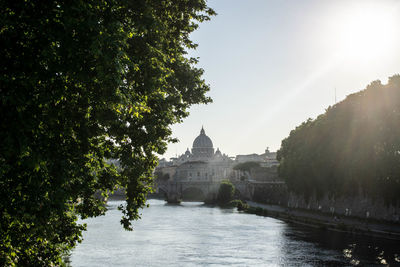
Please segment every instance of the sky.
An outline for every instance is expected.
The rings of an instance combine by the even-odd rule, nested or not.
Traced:
[[[198,136],[203,125],[207,135],[212,139],[215,148],[230,156],[235,156],[239,154],[263,153],[268,146],[271,151],[278,150],[283,139],[289,136],[291,130],[309,118],[315,118],[330,106],[335,104],[335,90],[337,102],[342,101],[347,95],[363,90],[371,81],[380,80],[385,84],[388,77],[400,73],[400,0],[338,0],[334,1],[312,0],[211,0],[207,4],[219,14],[209,21],[201,24],[199,29],[190,36],[199,45],[197,50],[188,52],[190,56],[199,57],[198,67],[205,69],[204,78],[211,88],[207,95],[213,99],[213,103],[206,105],[195,105],[190,110],[190,115],[180,124],[172,125],[173,137],[180,139],[179,143],[169,144],[167,152],[162,157],[169,158],[184,153],[187,148],[191,149],[194,138]]]

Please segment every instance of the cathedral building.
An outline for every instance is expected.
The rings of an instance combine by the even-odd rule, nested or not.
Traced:
[[[211,138],[207,136],[203,127],[202,127],[199,135],[194,139],[191,151],[187,149],[185,153],[168,161],[164,159],[160,160],[155,172],[160,177],[165,180],[180,182],[191,181],[200,181],[219,182],[227,179],[235,181],[242,180],[258,180],[265,181],[275,179],[277,175],[276,170],[278,163],[276,159],[276,152],[270,152],[268,149],[262,154],[237,155],[236,158],[232,158],[222,153],[219,148],[215,151]],[[249,172],[245,173],[239,170],[234,170],[234,166],[245,162],[255,162],[259,163],[259,167],[253,169]],[[270,167],[276,167],[272,171]]]
[[[171,181],[219,181],[230,178],[233,174],[232,166],[234,161],[229,157],[221,152],[218,148],[215,152],[212,140],[206,135],[203,126],[199,135],[194,139],[191,151],[188,148],[186,152],[177,158],[172,158],[170,162],[165,161],[160,161],[159,167],[156,171],[168,172]]]

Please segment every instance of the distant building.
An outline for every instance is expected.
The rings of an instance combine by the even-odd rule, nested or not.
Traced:
[[[245,155],[237,155],[236,158],[236,162],[238,163],[251,162],[256,162],[260,163],[260,166],[265,167],[270,167],[279,165],[279,163],[276,158],[276,152],[270,152],[268,147],[263,154],[254,154],[256,153]]]
[[[173,167],[175,171],[170,180],[183,181],[220,181],[224,179],[229,179],[232,175],[233,169],[232,171],[233,160],[223,153],[218,149],[214,152],[213,142],[205,133],[203,126],[199,135],[194,139],[191,153],[188,147],[186,152],[178,157],[174,158],[171,158],[171,161],[161,160],[159,165],[155,171],[162,171],[163,173],[167,170],[171,176],[171,170]]]
[[[169,181],[220,181],[226,179],[236,180],[243,179],[243,172],[233,170],[233,167],[238,164],[251,161],[255,162],[259,162],[261,169],[278,165],[278,161],[276,159],[276,152],[270,152],[267,147],[264,154],[237,155],[235,160],[223,153],[218,148],[214,152],[213,142],[205,133],[203,126],[198,136],[194,139],[191,151],[188,148],[185,153],[170,160],[161,159],[155,171],[161,173],[163,177],[169,177]],[[262,170],[259,169],[253,173],[254,179],[261,180],[261,177],[263,177]],[[246,174],[247,179],[252,179],[252,171]]]
[[[237,155],[236,157],[236,161],[237,163],[252,162],[263,162],[264,160],[262,156],[254,153],[253,154],[243,155]]]

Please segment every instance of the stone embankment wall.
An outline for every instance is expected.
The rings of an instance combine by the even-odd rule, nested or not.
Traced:
[[[383,199],[371,199],[358,195],[350,197],[342,197],[334,199],[326,196],[319,200],[313,197],[307,202],[304,197],[291,193],[289,193],[287,197],[287,207],[292,208],[299,208],[329,213],[333,215],[344,216],[353,216],[361,218],[366,218],[396,222],[400,222],[400,205],[394,206],[393,205],[389,206],[385,205]]]
[[[351,197],[329,198],[326,196],[319,200],[314,197],[310,198],[308,201],[302,196],[297,195],[288,191],[286,186],[273,187],[271,186],[257,186],[254,190],[252,200],[261,203],[279,205],[284,207],[301,209],[326,213],[335,216],[351,216],[360,218],[381,220],[400,223],[400,202],[397,206],[389,205],[389,206],[384,203],[383,199],[372,199],[364,197],[360,194]]]

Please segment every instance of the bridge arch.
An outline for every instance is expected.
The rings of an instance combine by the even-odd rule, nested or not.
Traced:
[[[162,198],[165,200],[169,199],[168,198],[168,190],[166,188],[162,187],[158,187],[157,193],[157,197]]]
[[[193,186],[191,186],[182,190],[182,200],[185,201],[203,201],[206,199],[206,195],[204,191],[201,188]]]

